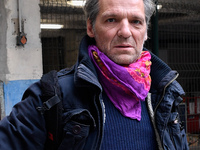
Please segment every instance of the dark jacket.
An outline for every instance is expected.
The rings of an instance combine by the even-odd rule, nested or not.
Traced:
[[[78,59],[77,63],[69,70],[65,69],[58,72],[59,81],[63,105],[63,130],[65,134],[65,138],[61,144],[60,149],[63,147],[70,149],[85,150],[94,150],[99,149],[102,141],[104,122],[105,117],[102,96],[102,88],[98,80],[96,72],[92,62],[90,61],[87,50],[88,45],[93,41],[87,36],[81,41]],[[183,100],[179,97],[184,94],[184,92],[180,85],[175,80],[178,76],[177,72],[173,71],[164,63],[158,58],[152,54],[152,66],[151,71],[152,85],[146,101],[148,106],[152,122],[154,126],[157,137],[157,141],[160,149],[171,149],[169,150],[177,149],[179,150],[184,149],[188,149],[185,132],[181,127],[179,123],[179,118],[177,110],[179,103]],[[42,96],[40,81],[27,88],[22,101],[14,106],[10,115],[4,118],[0,123],[0,149],[13,150],[25,150],[29,149],[34,150],[43,150],[47,135],[44,116],[35,108],[42,107],[41,94]]]

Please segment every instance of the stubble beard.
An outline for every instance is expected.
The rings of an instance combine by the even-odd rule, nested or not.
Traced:
[[[134,41],[125,39],[120,39],[120,38],[111,42],[110,48],[106,46],[108,46],[109,45],[105,45],[103,40],[101,43],[95,42],[99,44],[95,45],[98,47],[100,51],[104,53],[108,58],[117,64],[122,65],[128,65],[135,62],[140,56],[143,48],[143,45],[142,48],[139,50],[138,50]],[[121,58],[124,57],[119,55],[126,55],[124,54],[116,54],[110,53],[111,49],[111,45],[116,43],[118,44],[123,43],[133,43],[133,47],[135,52],[135,55],[134,53],[132,57],[131,54],[127,54],[127,56],[125,56],[130,58]],[[96,34],[95,39],[96,40],[98,40],[98,36]],[[144,42],[143,43],[144,45]]]

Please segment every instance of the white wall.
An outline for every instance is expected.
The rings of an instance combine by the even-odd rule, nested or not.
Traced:
[[[3,35],[5,40],[0,43],[3,47],[4,54],[0,59],[5,61],[0,67],[5,68],[0,73],[0,80],[7,81],[13,80],[36,79],[40,78],[42,73],[42,53],[41,42],[39,36],[41,31],[40,28],[40,15],[39,0],[3,0],[4,6],[0,6],[0,9],[4,9],[2,15],[4,15],[3,19],[7,22],[1,23],[1,24],[5,25],[0,29],[0,33],[4,31]],[[21,17],[24,21],[24,31],[26,35],[27,39],[27,44],[23,46],[16,46],[16,38],[18,31],[18,20],[19,16],[17,8],[18,6],[18,1],[22,1],[20,6],[21,10]],[[7,68],[4,67],[7,66]]]
[[[12,106],[21,100],[22,95],[25,89],[31,84],[39,79],[42,75],[43,70],[42,65],[42,50],[40,38],[40,31],[41,33],[40,24],[40,13],[39,0],[0,0],[0,84],[1,82],[0,91],[0,96],[1,118],[6,115],[8,115],[11,110]],[[16,46],[16,38],[18,34],[18,30],[19,26],[18,25],[19,16],[18,9],[18,1],[22,2],[20,6],[21,13],[21,17],[24,21],[24,31],[26,35],[27,39],[27,43],[23,46]]]

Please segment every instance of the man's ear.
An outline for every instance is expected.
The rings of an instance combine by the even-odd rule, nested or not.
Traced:
[[[94,38],[94,33],[92,24],[90,19],[87,19],[87,35],[92,38]]]

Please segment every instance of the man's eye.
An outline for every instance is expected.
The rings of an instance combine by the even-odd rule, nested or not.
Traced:
[[[106,21],[108,22],[115,22],[116,20],[112,18],[111,18]]]
[[[134,20],[133,23],[136,24],[141,24],[141,21],[137,20]]]

